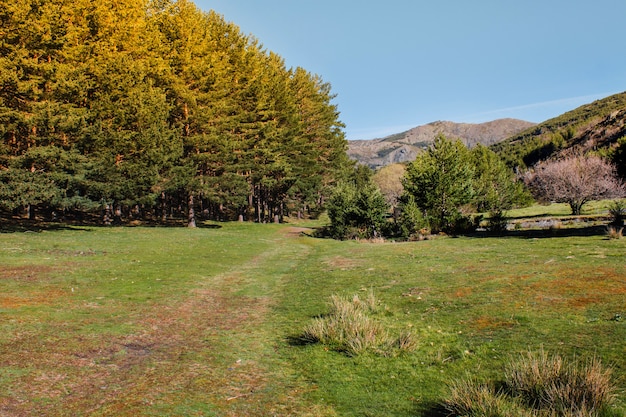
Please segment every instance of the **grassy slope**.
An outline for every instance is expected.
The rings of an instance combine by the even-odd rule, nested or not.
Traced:
[[[626,322],[610,319],[626,313],[626,240],[608,240],[603,236],[528,239],[516,238],[458,238],[409,243],[370,244],[321,240],[301,236],[290,226],[226,224],[222,227],[193,230],[144,228],[74,229],[36,233],[8,233],[0,235],[0,415],[225,416],[309,415],[314,416],[397,416],[426,415],[446,393],[446,383],[469,372],[481,378],[497,377],[510,354],[540,347],[572,357],[596,355],[613,367],[619,386],[624,390]],[[289,342],[313,316],[325,313],[327,297],[334,293],[350,295],[371,289],[387,308],[379,318],[392,330],[411,328],[420,338],[416,352],[388,359],[369,355],[352,358],[316,345],[304,346]],[[626,396],[621,392],[619,407],[626,412]]]

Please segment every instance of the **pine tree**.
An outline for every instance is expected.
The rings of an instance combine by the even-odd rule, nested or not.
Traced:
[[[403,182],[406,193],[413,196],[417,205],[422,209],[427,216],[433,231],[455,231],[463,217],[460,209],[464,204],[470,204],[475,193],[473,181],[475,171],[471,159],[469,151],[460,140],[450,140],[440,134],[435,140],[430,148],[425,152],[418,155],[415,161],[408,165]]]

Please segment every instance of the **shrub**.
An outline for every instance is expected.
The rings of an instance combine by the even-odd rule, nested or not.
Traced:
[[[501,232],[506,231],[508,222],[504,212],[501,210],[496,210],[491,212],[488,221],[487,230],[494,232]]]
[[[386,217],[389,209],[383,196],[373,183],[368,183],[358,186],[352,183],[345,183],[337,186],[329,200],[327,205],[329,218],[331,222],[330,229],[331,236],[336,239],[367,239],[382,236],[387,222]]]
[[[400,207],[401,213],[398,222],[401,236],[407,239],[422,235],[422,231],[428,229],[428,221],[425,219],[421,210],[417,205],[413,196],[408,194],[401,203]]]

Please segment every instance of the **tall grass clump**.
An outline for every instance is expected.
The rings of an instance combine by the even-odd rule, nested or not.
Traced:
[[[448,398],[442,402],[445,409],[455,416],[476,417],[524,416],[533,417],[607,417],[612,416],[610,408],[614,401],[614,387],[611,381],[611,370],[604,367],[598,359],[592,359],[584,363],[577,361],[566,362],[559,355],[549,356],[542,349],[538,352],[530,352],[518,358],[511,359],[505,368],[501,390],[496,390],[493,384],[477,382],[471,379],[458,381],[452,384]]]
[[[608,408],[614,400],[614,387],[611,381],[611,370],[604,367],[598,359],[594,358],[582,364],[578,361],[566,362],[558,355],[548,356],[543,349],[536,353],[530,352],[516,360],[511,361],[505,370],[506,382],[512,394],[534,409],[545,410],[552,414],[567,416],[601,416]]]
[[[386,354],[393,348],[406,351],[414,349],[416,345],[413,335],[405,332],[396,339],[392,338],[382,323],[373,316],[379,309],[378,302],[371,291],[366,298],[362,299],[357,295],[350,297],[344,297],[337,295],[331,295],[329,302],[329,312],[322,316],[315,318],[304,330],[301,338],[310,343],[319,343],[329,346],[334,349],[352,355],[357,355],[368,351]]]
[[[449,396],[443,403],[445,410],[452,416],[475,417],[531,417],[531,414],[525,410],[518,404],[510,399],[505,393],[497,391],[492,384],[484,383],[480,383],[471,379],[466,379],[452,383]]]

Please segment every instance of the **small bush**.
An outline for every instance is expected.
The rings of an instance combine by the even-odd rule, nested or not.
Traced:
[[[400,206],[401,213],[398,220],[398,224],[400,231],[400,235],[406,239],[410,239],[417,236],[423,236],[422,230],[428,229],[428,222],[424,217],[422,212],[417,205],[413,196],[408,195]]]
[[[491,211],[488,221],[487,230],[498,233],[506,231],[507,229],[508,222],[504,212],[501,210]]]

